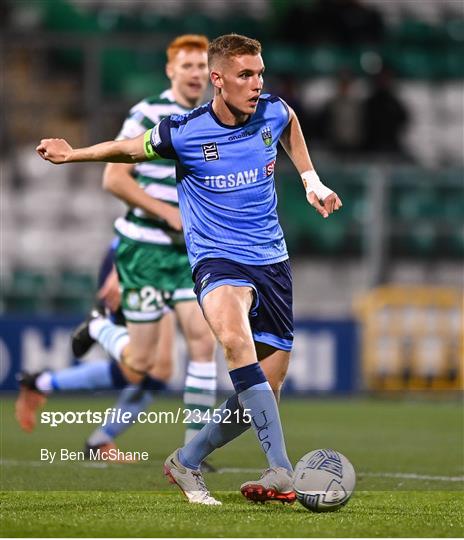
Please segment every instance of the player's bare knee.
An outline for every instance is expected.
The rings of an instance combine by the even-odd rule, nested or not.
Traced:
[[[151,376],[156,379],[165,383],[169,382],[172,376],[172,370],[162,370],[164,371],[155,372],[155,374]]]
[[[122,363],[137,372],[144,373],[149,372],[151,368],[155,365],[155,360],[150,354],[145,354],[141,351],[136,351],[132,350],[130,354],[124,359]]]
[[[119,359],[121,362],[126,363],[129,361],[131,354],[130,343],[129,343],[122,349],[120,358]]]
[[[136,371],[126,364],[121,362],[120,364],[120,368],[122,373],[127,381],[132,384],[138,384],[143,380],[144,376],[143,374]]]
[[[156,379],[160,380],[164,382],[168,382],[171,378],[173,373],[171,358],[170,360],[157,361],[153,367],[149,370],[149,375]]]
[[[241,335],[233,331],[226,330],[228,331],[224,331],[220,337],[220,341],[228,357],[229,356],[234,356],[232,357],[240,356],[242,352],[249,348],[250,344],[248,339]]]
[[[140,374],[146,372],[147,370],[145,363],[140,361],[129,347],[128,344],[123,350],[120,360],[120,365],[127,379],[132,383],[137,382],[133,380],[138,378]]]
[[[214,355],[215,351],[216,343],[213,339],[201,339],[203,340],[189,341],[188,346],[190,352],[190,356],[192,360],[202,362],[210,362],[214,360]]]

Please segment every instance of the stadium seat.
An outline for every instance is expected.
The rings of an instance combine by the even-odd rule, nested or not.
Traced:
[[[166,79],[153,73],[133,73],[126,76],[123,83],[121,86],[121,94],[135,102],[142,96],[160,93],[166,88]]]
[[[328,253],[336,255],[344,251],[344,241],[346,237],[346,227],[343,221],[335,215],[326,220],[321,220],[320,226],[318,227],[317,231],[313,231],[311,236],[315,237],[320,251],[324,253]]]
[[[75,31],[86,33],[94,33],[100,30],[97,17],[90,12],[78,8],[71,2],[64,0],[43,0],[39,3],[43,11],[43,24],[48,29],[62,32],[66,31],[70,32]]]
[[[452,224],[464,224],[464,193],[462,188],[456,187],[444,187],[440,192],[440,201],[443,211],[443,218],[448,222]]]
[[[50,276],[48,274],[28,268],[18,268],[14,270],[11,281],[3,292],[5,308],[7,312],[39,313],[45,311],[49,308],[48,298],[52,287]]]
[[[405,18],[398,26],[394,27],[390,35],[390,38],[403,44],[424,45],[432,46],[436,44],[440,44],[447,39],[446,33],[442,27],[428,23],[422,20],[409,18]]]
[[[462,224],[457,227],[453,228],[449,236],[449,242],[451,254],[458,258],[462,262],[464,255],[464,224]]]
[[[60,312],[64,312],[85,313],[90,309],[94,302],[96,287],[95,279],[93,275],[87,273],[77,272],[71,269],[64,269],[59,275],[57,287],[53,296],[52,301],[53,308]]]
[[[323,46],[325,47],[315,47],[307,50],[304,63],[310,70],[308,74],[311,73],[322,76],[337,73],[341,68],[353,67],[348,65],[348,60],[345,51],[337,47]]]
[[[418,254],[427,256],[432,255],[435,247],[436,247],[437,231],[433,224],[426,222],[419,222],[419,223],[412,225],[406,236],[408,244],[408,248],[410,249],[412,254]]]

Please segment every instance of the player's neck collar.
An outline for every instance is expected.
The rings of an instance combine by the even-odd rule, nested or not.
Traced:
[[[160,94],[160,97],[166,99],[167,99],[172,102],[175,102],[175,100],[172,89],[170,88],[168,88]]]
[[[172,88],[169,88],[162,92],[160,95],[161,98],[167,99],[172,102],[176,104],[187,112],[191,110],[192,109],[178,102],[175,98]]]
[[[238,124],[232,125],[226,124],[221,121],[217,116],[213,109],[213,100],[211,100],[208,104],[208,110],[210,113],[212,117],[218,125],[227,129],[237,129],[246,126],[250,121],[253,115],[249,115],[249,116],[246,121],[243,122]]]

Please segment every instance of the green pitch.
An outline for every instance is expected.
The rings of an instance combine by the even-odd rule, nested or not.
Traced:
[[[333,448],[345,454],[353,463],[358,477],[356,492],[347,506],[332,514],[312,514],[297,503],[292,506],[277,504],[254,505],[244,500],[237,489],[243,481],[255,478],[266,465],[252,434],[248,433],[213,455],[211,461],[220,471],[205,475],[208,486],[224,506],[211,508],[188,504],[177,488],[168,485],[162,474],[162,464],[166,456],[182,442],[183,432],[182,424],[154,425],[136,425],[120,438],[120,449],[149,452],[149,460],[138,464],[110,464],[80,461],[60,461],[58,456],[53,464],[40,461],[41,449],[80,451],[85,438],[94,427],[87,424],[63,425],[53,428],[40,424],[32,434],[25,434],[16,426],[13,415],[13,399],[2,399],[1,531],[3,536],[108,537],[382,537],[458,537],[464,535],[463,450],[463,414],[461,401],[335,400],[284,399],[281,409],[289,456],[294,463],[307,451],[318,448]],[[114,403],[111,396],[102,398],[53,398],[45,410],[66,411],[103,410]],[[166,399],[157,401],[155,410],[174,411],[181,402]]]

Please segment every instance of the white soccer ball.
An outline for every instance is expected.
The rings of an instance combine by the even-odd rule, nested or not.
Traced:
[[[355,488],[356,476],[353,466],[345,456],[335,450],[327,449],[320,449],[309,452],[299,460],[295,467],[293,479],[295,492],[299,501],[305,508],[317,512],[335,511],[347,503]]]

